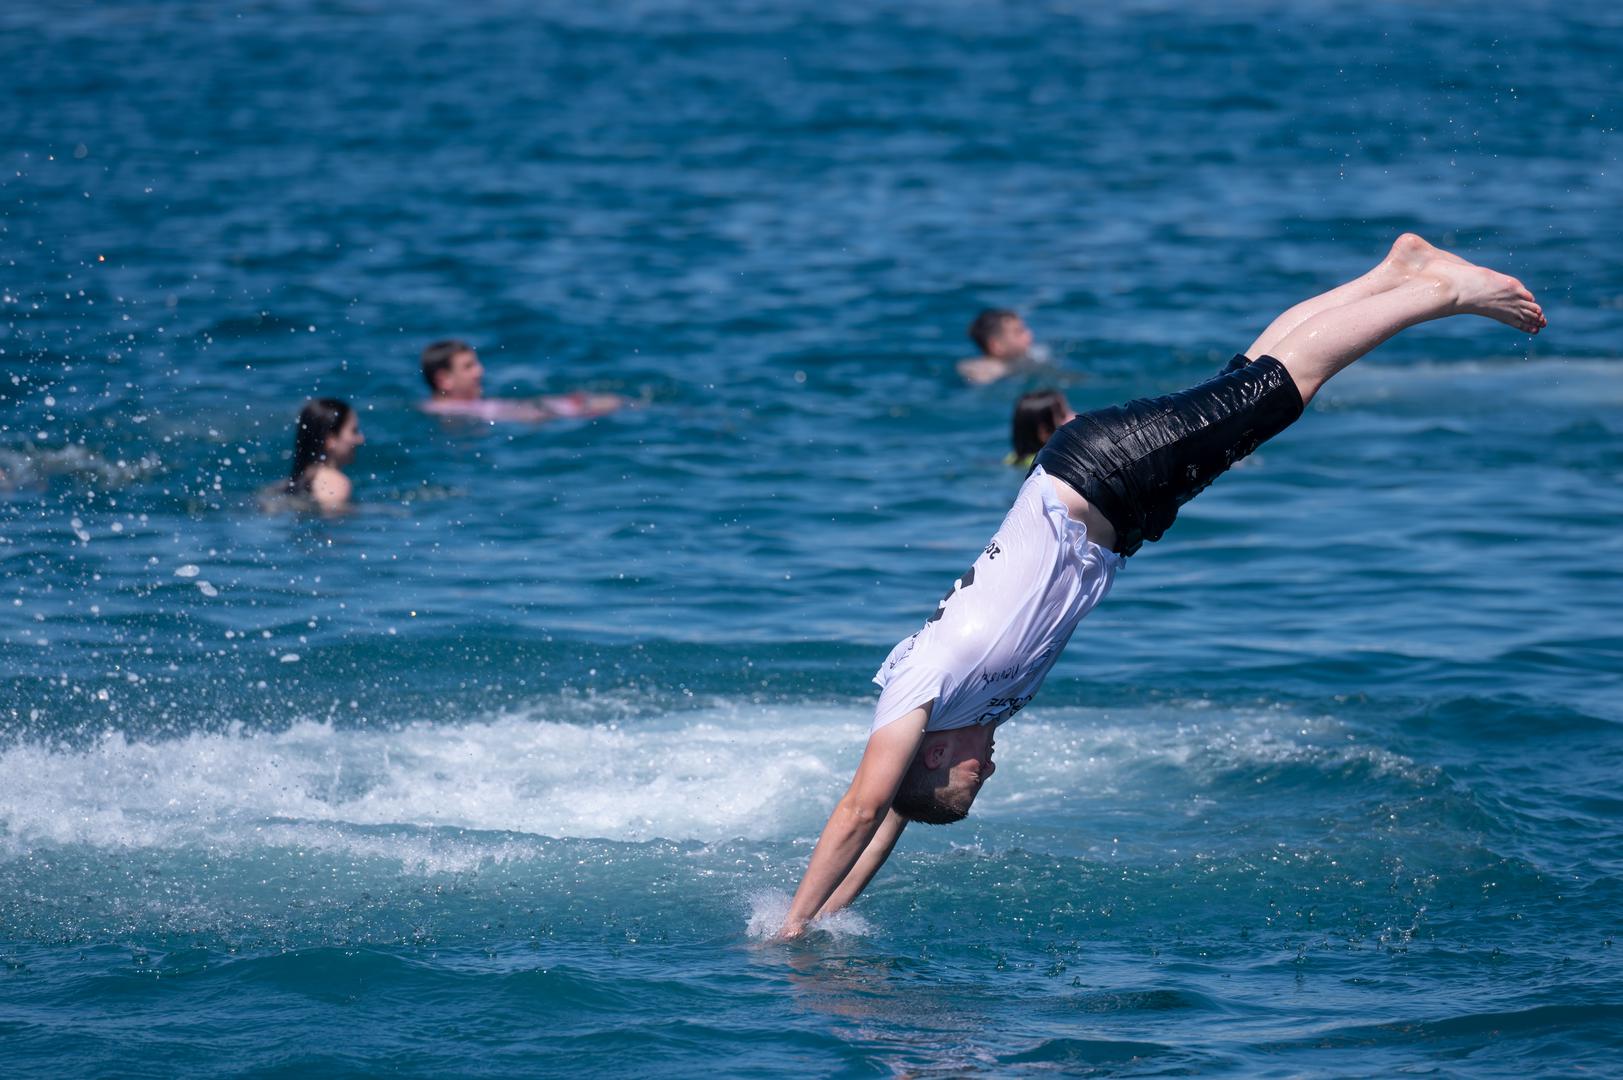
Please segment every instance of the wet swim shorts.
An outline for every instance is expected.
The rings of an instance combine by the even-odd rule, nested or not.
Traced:
[[[1082,414],[1057,430],[1034,463],[1071,486],[1103,513],[1117,531],[1116,553],[1130,556],[1145,542],[1158,540],[1175,519],[1177,510],[1236,462],[1295,421],[1304,411],[1300,394],[1288,371],[1276,358],[1264,356],[1252,361],[1238,354],[1219,375],[1185,391]]]

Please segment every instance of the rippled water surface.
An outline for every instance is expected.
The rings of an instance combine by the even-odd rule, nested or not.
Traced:
[[[0,20],[0,726],[0,1069],[8,1075],[1458,1075],[1609,1074],[1623,1051],[1623,826],[1623,534],[1618,15],[1612,6],[857,3],[567,5],[261,2],[8,6]],[[1193,503],[1166,540],[1133,559],[1031,707],[1003,731],[999,772],[965,825],[915,830],[859,905],[795,948],[763,946],[862,747],[878,660],[922,619],[995,528],[1019,481],[1001,462],[1015,385],[965,389],[951,373],[977,307],[1020,308],[1054,358],[1079,409],[1176,388],[1209,374],[1285,306],[1361,271],[1407,228],[1527,280],[1552,323],[1536,341],[1480,320],[1417,328],[1334,382],[1303,421]],[[416,351],[442,335],[476,342],[492,393],[619,392],[637,406],[597,421],[494,427],[425,418]],[[310,394],[345,396],[362,410],[357,513],[332,520],[260,513],[255,492],[284,471],[293,416]]]

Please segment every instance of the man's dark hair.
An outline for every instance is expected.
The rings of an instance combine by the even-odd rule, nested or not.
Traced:
[[[981,310],[968,329],[968,336],[984,355],[988,353],[990,340],[1002,329],[1005,322],[1018,317],[1016,312],[1006,309],[989,309]]]
[[[464,341],[453,339],[447,339],[434,342],[423,349],[421,356],[421,366],[424,379],[432,391],[437,391],[435,376],[441,372],[448,370],[455,356],[464,352],[474,352],[473,346]]]
[[[936,825],[955,823],[965,818],[967,811],[946,804],[937,797],[937,788],[944,777],[945,769],[930,770],[924,767],[921,761],[916,759],[905,774],[892,802],[892,809],[907,821]]]

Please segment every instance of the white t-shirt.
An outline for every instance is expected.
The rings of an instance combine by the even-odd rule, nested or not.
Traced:
[[[1124,558],[1088,540],[1085,525],[1071,518],[1055,492],[1051,478],[1039,467],[1027,478],[999,530],[968,572],[959,578],[922,629],[896,645],[873,679],[882,689],[871,730],[876,730],[932,700],[936,701],[926,730],[937,731],[1006,721],[1030,701],[1068,641],[1078,622],[1106,595]]]

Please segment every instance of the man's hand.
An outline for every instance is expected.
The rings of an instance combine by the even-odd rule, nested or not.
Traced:
[[[787,942],[799,939],[805,934],[807,925],[804,921],[791,919],[770,939],[768,943],[776,943]]]

